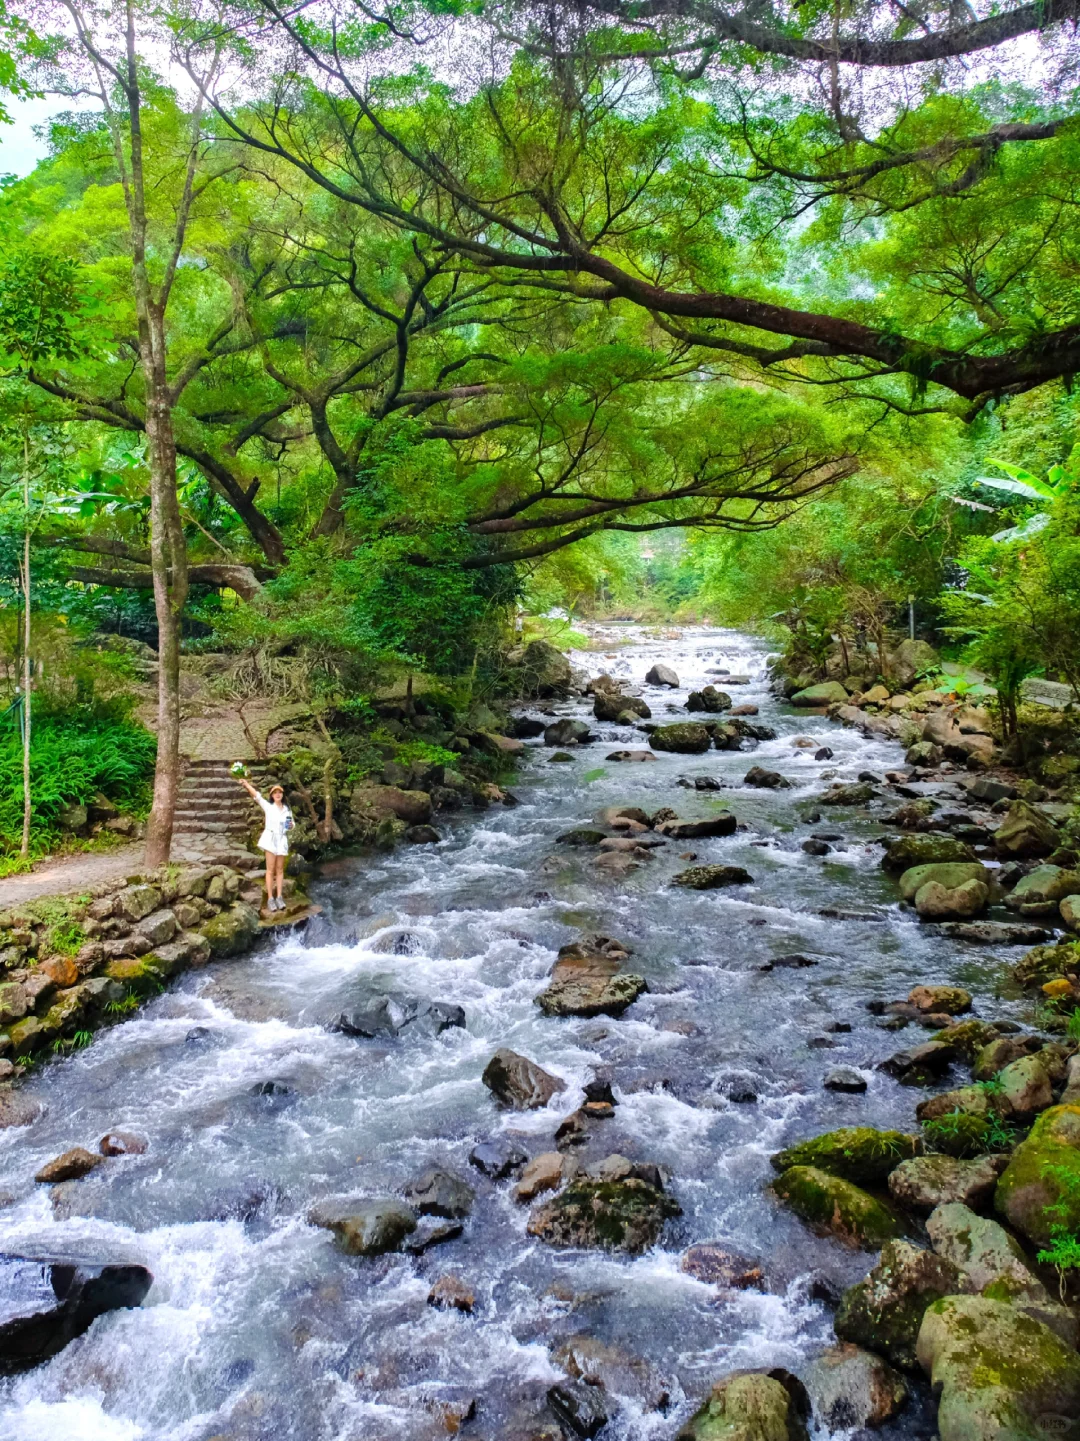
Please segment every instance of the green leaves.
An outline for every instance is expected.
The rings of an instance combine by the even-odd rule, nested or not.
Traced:
[[[6,352],[23,369],[43,361],[72,359],[78,353],[74,331],[80,303],[79,266],[75,261],[31,250],[23,250],[0,264],[0,355]]]

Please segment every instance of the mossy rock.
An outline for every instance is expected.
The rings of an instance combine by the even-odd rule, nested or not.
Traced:
[[[249,905],[237,903],[208,921],[199,929],[210,945],[212,957],[216,959],[241,954],[249,950],[259,933],[259,915]]]
[[[849,1245],[866,1249],[876,1249],[886,1241],[902,1234],[905,1226],[897,1213],[886,1203],[877,1199],[851,1182],[813,1166],[800,1165],[791,1167],[780,1175],[772,1185],[773,1192],[803,1220]]]
[[[631,1177],[619,1181],[583,1180],[574,1183],[554,1199],[536,1208],[530,1217],[527,1232],[554,1246],[595,1248],[639,1254],[657,1243],[667,1218],[681,1214],[681,1209],[675,1200],[642,1180]]]
[[[144,998],[158,992],[170,975],[170,967],[160,959],[152,952],[142,956],[122,958],[110,962],[105,969],[105,976],[125,986],[129,992]]]
[[[979,861],[955,861],[940,863],[926,863],[913,866],[902,873],[899,882],[900,898],[905,901],[913,902],[918,891],[926,884],[935,882],[947,890],[953,890],[973,880],[989,884],[990,872]]]
[[[801,707],[823,707],[832,704],[845,704],[849,695],[841,683],[834,681],[828,681],[808,686],[795,692],[790,698],[792,704]]]
[[[676,723],[657,727],[650,735],[649,740],[653,749],[670,752],[699,754],[708,750],[711,743],[711,733],[702,725],[695,723]]]
[[[971,863],[976,862],[977,858],[972,848],[951,836],[930,834],[917,834],[902,837],[889,843],[881,862],[882,868],[889,871],[904,872],[916,867],[964,862]]]
[[[922,1149],[921,1137],[893,1130],[881,1131],[868,1127],[838,1129],[784,1149],[770,1157],[774,1169],[782,1172],[794,1167],[814,1167],[860,1185],[882,1184],[898,1164],[919,1154]]]
[[[916,1344],[922,1320],[928,1305],[961,1289],[964,1281],[956,1264],[901,1239],[885,1243],[878,1263],[864,1279],[844,1292],[833,1326],[838,1337],[873,1351],[905,1370],[917,1369]]]
[[[1080,944],[1072,942],[1062,944],[1037,946],[1028,951],[1012,969],[1009,976],[1013,982],[1025,988],[1039,987],[1060,977],[1080,974]]]
[[[679,1431],[676,1441],[805,1441],[806,1431],[797,1403],[791,1391],[776,1377],[763,1372],[743,1372],[716,1382],[709,1399]]]
[[[948,1027],[942,1037],[970,1061],[981,1049],[999,1038],[999,1034],[989,1023],[973,1018]]]
[[[1073,1235],[1080,1233],[1080,1103],[1051,1107],[1039,1117],[1028,1136],[1017,1148],[999,1182],[995,1194],[995,1208],[1017,1230],[1035,1244],[1045,1247],[1057,1229]]]
[[[1080,1431],[1080,1356],[1047,1326],[1007,1302],[981,1296],[952,1295],[932,1303],[924,1315],[917,1342],[917,1356],[939,1398],[937,1424],[940,1441],[1045,1441],[1048,1435],[1077,1441]]]

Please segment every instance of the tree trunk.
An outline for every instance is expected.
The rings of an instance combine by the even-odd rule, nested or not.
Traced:
[[[29,854],[30,825],[32,810],[30,776],[32,662],[31,657],[31,602],[29,464],[29,435],[24,432],[24,458],[23,485],[24,519],[23,574],[24,622],[23,668],[24,674],[23,697],[23,773],[24,807],[20,855],[26,858]]]
[[[158,743],[152,807],[146,833],[146,866],[151,869],[168,863],[179,782],[181,617],[188,590],[186,543],[177,493],[176,450],[164,363],[164,319],[151,306],[149,355],[143,360],[149,386],[146,426],[151,494],[151,563],[158,632]]]

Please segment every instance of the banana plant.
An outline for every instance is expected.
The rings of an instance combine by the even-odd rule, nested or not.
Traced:
[[[991,460],[992,464],[1005,473],[1005,478],[982,476],[973,481],[973,485],[983,485],[1036,502],[1051,503],[1060,498],[1076,479],[1074,472],[1059,464],[1052,466],[1044,480],[1026,469],[1000,460]],[[1050,513],[1048,509],[1039,512],[1020,525],[1007,528],[992,535],[991,540],[1000,543],[1008,543],[1029,538],[1049,525]]]

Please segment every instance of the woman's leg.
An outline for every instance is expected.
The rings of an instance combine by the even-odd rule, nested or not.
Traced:
[[[269,851],[264,852],[266,860],[266,873],[265,878],[267,901],[267,906],[269,907],[274,894],[274,882],[275,862],[277,858]]]
[[[284,875],[285,856],[278,856],[274,858],[276,862],[275,871],[275,877],[276,895],[279,901],[283,899],[282,895]]]

